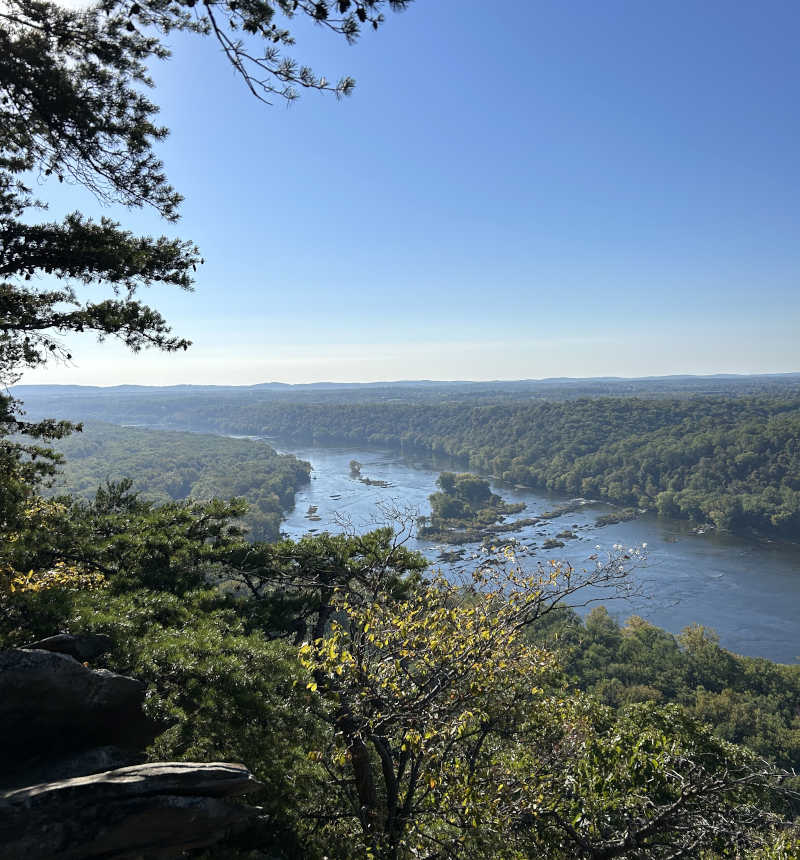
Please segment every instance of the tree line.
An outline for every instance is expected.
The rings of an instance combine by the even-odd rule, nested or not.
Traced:
[[[498,403],[452,402],[360,402],[340,401],[310,402],[288,397],[257,403],[241,395],[229,395],[222,403],[199,393],[169,405],[161,398],[145,395],[113,400],[98,396],[69,403],[85,417],[144,422],[227,433],[264,434],[288,443],[352,443],[421,450],[448,455],[467,469],[514,483],[656,511],[663,515],[684,518],[736,532],[754,531],[795,537],[800,531],[800,397],[781,394],[735,397],[719,396],[638,398],[599,397],[570,400]]]

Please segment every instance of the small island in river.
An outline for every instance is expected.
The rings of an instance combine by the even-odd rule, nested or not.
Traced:
[[[492,493],[488,481],[473,474],[458,474],[450,472],[442,472],[437,480],[439,491],[430,495],[431,515],[418,519],[418,534],[422,538],[453,544],[477,542],[501,532],[512,531],[537,522],[539,518],[503,523],[505,516],[518,513],[525,509],[525,503],[506,503],[499,495]]]
[[[349,465],[351,477],[368,486],[373,486],[385,488],[392,487],[391,483],[383,480],[376,479],[372,479],[361,474],[362,464],[356,460],[351,460]]]

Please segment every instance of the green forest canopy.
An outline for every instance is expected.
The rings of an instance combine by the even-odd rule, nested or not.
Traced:
[[[650,509],[737,532],[751,530],[796,537],[800,532],[800,397],[789,383],[760,394],[629,397],[604,396],[560,399],[462,397],[453,400],[427,397],[428,388],[392,388],[392,400],[360,390],[252,394],[229,389],[212,394],[199,391],[170,396],[144,391],[138,394],[61,394],[58,402],[69,417],[138,422],[225,433],[265,434],[288,443],[350,443],[425,450],[450,455],[475,472],[557,492]]]
[[[243,520],[252,539],[273,540],[278,538],[283,513],[293,507],[295,492],[309,480],[310,465],[290,455],[279,455],[265,442],[175,431],[161,431],[96,423],[85,424],[82,433],[76,433],[58,442],[54,447],[65,459],[50,492],[55,494],[68,492],[85,499],[92,499],[98,487],[106,482],[132,478],[132,488],[144,498],[158,503],[189,498],[200,500],[241,497],[248,503],[249,509]]]

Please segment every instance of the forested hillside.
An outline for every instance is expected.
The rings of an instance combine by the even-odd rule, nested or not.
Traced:
[[[173,431],[160,431],[92,423],[85,426],[82,433],[76,433],[60,441],[55,447],[65,458],[51,493],[67,492],[85,499],[93,498],[98,488],[106,482],[130,478],[134,489],[146,499],[159,503],[188,498],[200,499],[243,497],[250,506],[243,520],[252,539],[277,539],[283,512],[293,507],[295,491],[309,480],[310,465],[290,455],[279,455],[265,442]]]
[[[621,624],[609,615],[605,607],[595,607],[584,620],[570,610],[555,613],[534,631],[533,639],[557,649],[571,683],[616,709],[640,702],[677,703],[702,722],[709,724],[720,738],[745,745],[788,768],[800,769],[800,665],[779,665],[765,659],[740,656],[720,647],[715,632],[698,624],[687,628],[675,636],[635,616]]]
[[[261,398],[229,390],[222,396],[184,394],[175,401],[149,394],[64,398],[60,405],[71,418],[98,417],[228,433],[264,434],[290,443],[341,442],[426,449],[460,458],[465,468],[512,482],[645,508],[735,531],[753,530],[790,536],[800,533],[800,397],[790,392],[743,396],[598,397],[561,400],[419,402],[396,391],[395,401],[353,399],[349,393]]]

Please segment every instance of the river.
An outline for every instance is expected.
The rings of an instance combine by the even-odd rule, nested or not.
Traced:
[[[568,528],[578,535],[561,549],[531,551],[531,561],[563,558],[577,567],[586,566],[599,545],[604,553],[618,542],[630,548],[647,544],[647,562],[633,572],[643,596],[606,605],[612,615],[622,621],[633,613],[674,633],[695,621],[716,630],[723,646],[739,654],[765,657],[779,662],[794,663],[800,656],[797,615],[800,610],[800,546],[792,543],[759,541],[712,533],[696,535],[687,523],[648,514],[632,521],[596,528],[597,516],[615,510],[607,504],[591,503],[581,509],[508,535],[527,545],[538,544]],[[435,480],[442,469],[458,470],[451,461],[360,447],[282,446],[279,440],[269,440],[277,449],[311,462],[313,469],[311,483],[297,493],[295,509],[289,513],[281,529],[294,539],[310,531],[341,530],[342,519],[361,532],[386,521],[378,505],[429,513],[428,496],[435,491]],[[493,490],[509,501],[523,501],[527,507],[520,517],[528,517],[550,510],[570,499],[492,481]],[[408,545],[423,552],[437,566],[448,567],[437,560],[442,550],[458,549],[412,539]],[[349,461],[360,461],[363,476],[389,483],[389,487],[369,486],[350,476]],[[308,519],[308,507],[316,505],[319,522]],[[480,549],[477,545],[466,545],[466,558]]]

